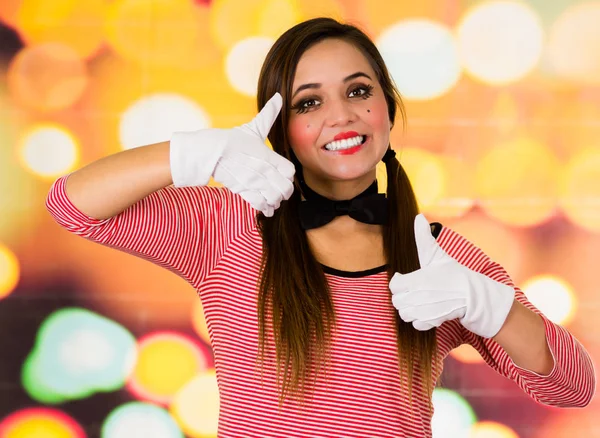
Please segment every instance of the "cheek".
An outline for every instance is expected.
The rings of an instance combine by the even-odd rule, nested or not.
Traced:
[[[373,128],[376,131],[380,134],[388,135],[391,128],[388,111],[387,105],[384,99],[380,99],[383,101],[374,102],[374,104],[368,107],[370,111],[365,117],[368,122]]]
[[[297,155],[303,152],[313,148],[317,139],[319,134],[319,130],[316,125],[314,126],[308,121],[300,118],[290,120],[288,131],[291,146]]]

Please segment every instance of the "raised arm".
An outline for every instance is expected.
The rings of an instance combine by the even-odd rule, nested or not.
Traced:
[[[258,116],[248,124],[231,129],[208,129],[191,132],[175,133],[170,142],[153,144],[118,153],[94,162],[71,174],[58,179],[51,188],[46,201],[47,207],[58,223],[68,230],[93,241],[141,256],[175,271],[191,281],[187,266],[194,263],[196,273],[203,251],[207,252],[212,260],[216,251],[228,238],[229,223],[241,219],[231,215],[231,204],[244,199],[243,208],[235,209],[238,213],[251,206],[269,216],[293,193],[294,165],[264,145],[266,136],[280,109],[281,99],[278,95],[266,105]],[[211,176],[224,185],[225,189],[206,187]]]
[[[162,142],[125,151],[106,157],[92,163],[69,175],[65,186],[66,193],[71,201],[81,212],[90,217],[101,220],[113,217],[152,193],[172,184],[172,180],[169,157],[170,151],[170,142]]]
[[[175,133],[170,142],[164,142],[127,150],[98,160],[71,174],[66,184],[66,191],[72,203],[84,214],[97,219],[104,219],[114,216],[150,194],[171,184],[177,187],[199,187],[207,185],[211,176],[234,193],[238,194],[256,209],[270,217],[279,206],[281,201],[290,197],[293,190],[293,178],[295,171],[293,164],[265,146],[265,140],[281,108],[281,96],[277,93],[265,106],[257,117],[245,125],[231,129],[206,129],[198,131]]]

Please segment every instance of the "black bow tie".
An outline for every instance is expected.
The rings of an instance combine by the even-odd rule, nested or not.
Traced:
[[[377,224],[381,225],[387,223],[388,207],[386,195],[378,193],[377,180],[362,193],[350,200],[335,201],[324,197],[315,192],[307,186],[305,182],[301,180],[300,185],[303,193],[306,200],[301,202],[299,206],[299,217],[302,228],[306,230],[320,227],[330,222],[337,216],[348,215],[358,221],[369,224]]]

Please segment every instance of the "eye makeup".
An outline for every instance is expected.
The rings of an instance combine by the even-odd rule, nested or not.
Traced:
[[[303,114],[310,110],[319,106],[321,104],[316,104],[315,102],[319,101],[319,97],[315,95],[309,95],[302,99],[298,102],[296,104],[292,105],[290,109],[294,111],[298,114]],[[349,98],[353,99],[360,98],[364,100],[368,99],[373,95],[373,91],[374,87],[369,84],[356,84],[350,87]],[[362,93],[355,96],[351,94],[358,91]]]

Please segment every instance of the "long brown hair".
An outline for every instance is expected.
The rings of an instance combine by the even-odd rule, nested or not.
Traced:
[[[303,53],[313,45],[327,38],[341,39],[356,46],[370,63],[385,94],[390,120],[393,125],[398,110],[405,124],[405,113],[401,98],[376,47],[366,34],[354,26],[340,23],[330,18],[316,18],[299,24],[285,32],[275,43],[267,55],[260,74],[257,101],[260,110],[276,91],[283,96],[283,108],[268,137],[274,151],[294,162],[297,167],[294,193],[288,201],[284,201],[271,219],[259,213],[258,222],[263,241],[263,254],[257,306],[260,344],[259,357],[264,361],[266,337],[272,331],[275,348],[275,359],[281,404],[287,395],[296,395],[303,400],[308,377],[313,365],[318,370],[327,363],[329,342],[335,322],[335,314],[323,268],[312,253],[305,233],[299,225],[298,206],[301,201],[298,177],[301,173],[300,165],[289,144],[287,129],[292,88],[296,67]],[[405,273],[420,269],[413,229],[414,218],[419,212],[415,195],[405,171],[395,157],[386,163],[387,177],[387,196],[389,200],[389,222],[384,227],[384,246],[389,278],[396,272]],[[413,376],[415,368],[421,370],[423,386],[429,396],[433,390],[433,374],[435,367],[436,329],[419,332],[395,313],[400,377],[409,385],[408,399],[412,401]]]

